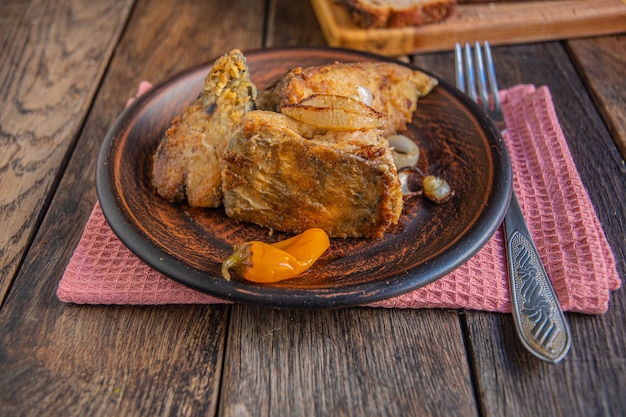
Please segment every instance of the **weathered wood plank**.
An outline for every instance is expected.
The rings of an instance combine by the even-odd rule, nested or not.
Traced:
[[[567,43],[573,59],[591,94],[593,99],[603,118],[623,158],[626,159],[626,80],[624,76],[626,65],[626,35],[571,41]]]
[[[313,45],[325,45],[325,40],[313,10],[309,1],[298,0],[294,1],[276,0],[271,0],[269,4],[267,19],[268,30],[266,36],[265,47],[279,47]]]
[[[86,307],[61,305],[54,297],[57,282],[95,199],[93,174],[99,143],[139,80],[161,81],[176,72],[214,57],[233,47],[251,49],[261,46],[263,5],[244,1],[225,4],[215,1],[171,3],[141,0],[137,5],[109,67],[58,189],[0,314],[0,410],[10,415],[215,415],[223,351],[227,349],[219,411],[225,415],[449,415],[452,409],[455,415],[625,415],[625,336],[622,332],[626,309],[622,290],[616,294],[609,314],[601,317],[569,315],[574,337],[572,353],[560,365],[552,366],[537,361],[522,349],[513,331],[511,318],[505,315],[469,312],[460,318],[455,311],[358,309],[322,311],[278,311],[244,306]],[[624,277],[624,181],[622,161],[600,117],[585,110],[594,107],[559,43],[495,49],[501,84],[505,87],[524,81],[549,84],[572,151],[615,252]],[[281,2],[271,3],[275,14],[286,13],[271,26],[265,43],[274,46],[321,42],[318,31],[297,3],[283,9]],[[451,52],[417,57],[416,61],[425,68],[452,80]],[[288,20],[292,13],[301,20]],[[22,7],[16,1],[8,8]],[[589,137],[594,145],[589,151]]]
[[[35,288],[34,304],[26,304],[26,295],[21,299],[20,309],[11,309],[3,318],[3,329],[9,329],[0,336],[2,348],[2,371],[0,375],[0,401],[3,415],[111,416],[168,415],[174,416],[214,414],[224,345],[226,307],[89,307],[73,306],[41,307],[55,302],[50,290],[46,296],[44,282]],[[44,308],[47,315],[40,315]]]
[[[455,409],[455,415],[474,416],[477,412],[458,313],[437,310],[409,311],[361,308],[325,311],[277,311],[238,305],[233,307],[221,390],[220,415],[229,416],[252,415],[258,416],[363,415],[391,416],[400,415],[441,415],[443,409]],[[266,46],[323,45],[324,41],[308,1],[273,1],[268,18],[269,26]]]
[[[79,238],[88,216],[96,200],[94,176],[97,155],[104,136],[123,108],[127,98],[133,95],[140,80],[162,81],[175,73],[211,60],[231,48],[254,49],[261,47],[263,4],[245,2],[141,0],[136,4],[98,90],[95,100],[47,213],[0,312],[0,415],[90,415],[94,416],[131,415],[214,415],[216,410],[229,307],[223,306],[102,307],[65,305],[56,300],[55,291],[63,270]]]
[[[456,416],[473,416],[477,413],[458,315],[455,311],[356,308],[318,311],[284,311],[233,305],[224,369],[219,415],[228,416],[252,415],[257,416],[288,415],[293,416],[332,415],[369,416],[429,416],[446,415],[445,410],[453,410]]]
[[[3,107],[0,117],[0,232],[0,306],[4,299],[34,232],[49,192],[77,135],[128,15],[133,1],[104,1],[95,3],[88,1],[51,2],[34,0],[25,2],[13,1],[3,5],[0,31],[0,97]]]
[[[558,365],[543,363],[524,350],[515,333],[512,318],[508,315],[468,312],[465,316],[480,408],[485,416],[516,415],[547,415],[556,416],[625,415],[626,401],[622,394],[626,389],[625,337],[622,324],[625,317],[624,289],[613,294],[611,308],[605,316],[589,316],[568,314],[573,336],[571,353]],[[623,170],[622,159],[598,114],[592,111],[593,104],[560,43],[546,43],[494,49],[494,58],[500,87],[504,88],[523,83],[546,85],[550,88],[564,132],[583,181],[590,195],[616,257],[621,276],[624,277],[626,221],[621,213],[626,213],[626,202],[618,195],[626,195],[626,177],[618,173]],[[418,62],[449,80],[453,80],[453,68],[446,68],[444,64],[453,60],[452,52],[418,57]]]

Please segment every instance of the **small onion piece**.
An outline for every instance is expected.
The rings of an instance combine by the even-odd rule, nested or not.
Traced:
[[[403,195],[411,195],[412,193],[413,192],[409,189],[408,182],[409,173],[405,171],[399,171],[398,173],[398,177],[400,181],[401,189]]]
[[[347,130],[351,131],[365,129],[376,129],[382,127],[384,120],[384,115],[357,99],[345,96],[320,94],[316,94],[303,99],[300,103],[283,105],[281,109],[282,113],[301,122],[320,128],[335,130]]]
[[[418,145],[412,140],[406,136],[399,134],[388,136],[387,140],[391,148],[394,161],[397,170],[406,167],[411,167],[416,166],[420,156],[420,151]]]
[[[356,87],[358,95],[360,101],[369,106],[372,106],[373,100],[373,95],[371,91],[367,88],[360,85],[357,85]]]
[[[397,171],[398,178],[400,182],[401,190],[404,197],[410,197],[422,195],[423,191],[420,186],[416,187],[418,178],[420,184],[423,176],[422,172],[416,167],[404,167]]]
[[[438,204],[444,203],[448,201],[454,194],[454,192],[451,188],[449,184],[442,178],[431,175],[428,175],[423,178],[423,186],[424,196],[430,200]]]

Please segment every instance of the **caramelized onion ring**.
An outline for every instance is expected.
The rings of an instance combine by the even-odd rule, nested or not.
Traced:
[[[281,112],[286,115],[301,122],[320,128],[335,130],[347,130],[351,131],[365,129],[376,129],[382,127],[384,120],[383,114],[357,99],[345,96],[320,94],[316,94],[303,99],[300,103],[294,104],[289,104],[282,106]]]

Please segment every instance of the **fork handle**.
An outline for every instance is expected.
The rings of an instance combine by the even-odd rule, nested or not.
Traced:
[[[513,317],[516,324],[517,331],[522,342],[529,351],[539,358],[549,362],[558,363],[569,351],[571,338],[570,331],[555,293],[531,237],[516,197],[513,192],[508,211],[505,216],[504,223]]]

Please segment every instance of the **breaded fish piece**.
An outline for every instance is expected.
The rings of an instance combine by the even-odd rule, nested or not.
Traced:
[[[361,62],[357,63],[336,63],[328,65],[304,68],[298,67],[281,76],[260,93],[257,102],[257,109],[280,111],[283,105],[297,103],[314,94],[328,94],[359,97],[358,87],[367,88],[372,94],[371,107],[383,114],[385,118],[384,133],[389,135],[403,129],[411,119],[419,98],[429,93],[438,83],[436,79],[426,74],[395,63],[375,62]]]
[[[189,205],[196,207],[219,207],[222,199],[221,178],[222,154],[235,126],[247,112],[253,109],[257,91],[255,85],[249,80],[249,70],[244,56],[240,50],[234,50],[217,60],[205,79],[204,88],[195,101],[185,111],[182,115],[175,117],[162,139],[153,159],[153,172],[152,181],[159,195],[170,201],[188,200]]]
[[[332,237],[381,237],[390,225],[397,223],[402,210],[402,193],[391,151],[380,129],[350,131],[325,131],[296,121],[283,114],[269,111],[256,110],[246,114],[236,129],[225,151],[222,175],[223,202],[227,216],[238,220],[255,223],[271,229],[295,233],[314,227],[322,228]]]

